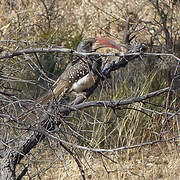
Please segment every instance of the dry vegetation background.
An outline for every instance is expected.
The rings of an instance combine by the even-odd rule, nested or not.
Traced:
[[[180,12],[180,2],[171,0],[159,1],[160,6],[159,9],[163,10],[167,16],[166,27],[170,34],[169,40],[162,26],[162,18],[150,0],[102,0],[98,1],[94,0],[24,0],[2,0],[0,3],[0,46],[3,51],[13,51],[29,47],[45,47],[55,45],[75,49],[80,40],[87,37],[97,37],[104,36],[112,38],[119,43],[123,43],[123,34],[125,27],[125,20],[129,16],[131,25],[136,25],[140,32],[134,32],[137,36],[137,40],[149,46],[148,52],[174,53],[180,59]],[[179,91],[174,91],[173,93],[161,95],[153,98],[145,104],[141,103],[137,103],[123,107],[115,113],[111,109],[91,108],[82,113],[76,113],[71,121],[76,124],[79,130],[86,130],[82,134],[86,137],[89,144],[95,148],[104,148],[108,149],[131,145],[155,140],[159,139],[160,132],[164,139],[180,135],[179,128],[179,116],[173,116],[167,124],[166,120],[168,115],[162,112],[178,112],[180,103]],[[76,150],[84,166],[87,179],[180,179],[180,171],[179,142],[167,142],[141,148],[132,149],[106,154],[118,163],[113,162],[100,155],[84,151]],[[154,56],[152,57],[144,58],[143,61],[136,60],[132,62],[125,68],[113,74],[110,87],[106,84],[97,90],[90,99],[92,100],[96,99],[111,100],[124,99],[128,97],[139,96],[171,85],[177,62],[172,58],[168,57],[158,58]],[[28,174],[24,179],[82,179],[78,168],[72,157],[64,152],[59,145],[49,140],[46,140],[36,147],[23,162],[19,168],[23,168],[23,163],[28,165],[29,169]],[[24,57],[0,60],[0,68],[5,73],[0,81],[0,91],[8,88],[8,92],[15,93],[18,98],[25,98],[36,99],[46,91],[47,83],[40,79],[40,75],[32,63],[24,60]],[[41,62],[49,77],[55,80],[63,70],[67,62],[68,55],[59,55],[55,54],[45,54],[39,55]],[[9,136],[12,135],[18,138],[23,134],[17,130],[11,129]],[[84,145],[80,138],[79,142],[70,137],[69,141],[82,145]],[[1,127],[1,133],[7,131],[7,127]],[[11,111],[13,105],[9,105],[6,110]],[[6,103],[1,102],[1,106],[5,106]],[[10,81],[3,81],[6,77]],[[172,109],[165,108],[169,105]],[[112,51],[111,48],[105,51]],[[92,116],[85,116],[86,113]],[[153,110],[151,112],[145,109]],[[97,123],[94,119],[98,119]]]

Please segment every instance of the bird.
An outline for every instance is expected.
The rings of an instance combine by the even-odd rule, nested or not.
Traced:
[[[71,63],[67,65],[66,69],[64,71],[52,86],[52,90],[47,94],[41,98],[40,99],[38,103],[43,104],[47,102],[53,98],[59,99],[61,97],[65,94],[74,94],[72,95],[78,96],[83,95],[83,92],[91,88],[95,83],[100,73],[100,69],[102,64],[102,60],[100,56],[98,55],[90,55],[88,56],[77,56]],[[115,42],[109,39],[105,38],[88,38],[83,40],[78,44],[77,48],[77,52],[84,53],[89,53],[97,50],[93,50],[93,46],[96,42],[98,44],[97,49],[107,47],[118,49],[119,47]]]
[[[33,112],[37,104],[38,105],[43,105],[48,103],[53,99],[57,99],[57,103],[65,94],[73,94],[77,96],[83,95],[83,91],[84,92],[92,87],[95,83],[99,76],[102,62],[101,56],[99,55],[93,55],[83,56],[79,55],[70,63],[69,63],[64,71],[59,77],[53,85],[51,89],[43,96],[36,100],[35,105],[30,107],[19,116],[19,119],[25,119],[29,112],[34,116]],[[115,49],[119,49],[119,46],[113,41],[109,39],[105,38],[88,38],[83,40],[78,44],[77,48],[77,52],[82,53],[86,53],[95,52],[97,49],[106,47],[110,47]],[[97,46],[96,49],[93,49],[93,45],[97,42]]]

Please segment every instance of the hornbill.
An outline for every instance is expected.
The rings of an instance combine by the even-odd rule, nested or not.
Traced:
[[[67,65],[66,69],[64,71],[56,81],[52,87],[52,90],[47,93],[49,94],[47,94],[41,98],[37,101],[41,104],[43,104],[49,101],[53,97],[58,99],[64,95],[65,94],[75,94],[76,96],[80,95],[86,90],[90,89],[95,83],[99,75],[101,75],[100,68],[101,70],[102,61],[101,57],[99,55],[95,55],[83,56],[80,55],[75,58],[71,63]],[[84,40],[83,40],[78,44],[77,48],[77,52],[83,53],[87,53],[94,52],[99,48],[108,47],[119,49],[119,46],[113,41],[109,39],[105,38],[88,38]],[[97,48],[93,50],[93,46],[96,42]]]

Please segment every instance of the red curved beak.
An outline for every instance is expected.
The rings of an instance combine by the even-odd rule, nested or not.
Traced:
[[[96,49],[108,47],[113,48],[119,50],[121,50],[121,46],[117,44],[117,43],[112,40],[107,38],[101,37],[102,38],[98,38],[96,39],[97,47]]]

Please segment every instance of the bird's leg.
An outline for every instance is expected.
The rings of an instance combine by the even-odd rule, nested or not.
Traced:
[[[75,96],[76,96],[76,98],[81,96],[86,99],[87,99],[86,94],[86,92],[78,92],[72,91],[71,94]]]

